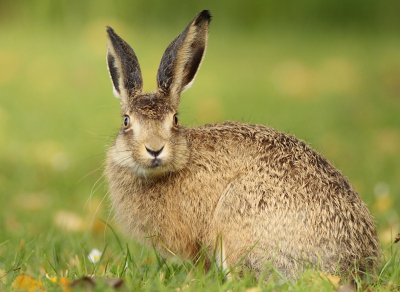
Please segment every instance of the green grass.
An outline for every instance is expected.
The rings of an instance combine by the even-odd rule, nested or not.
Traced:
[[[86,276],[97,277],[96,290],[113,290],[104,282],[106,278],[121,278],[128,291],[180,291],[176,289],[188,291],[242,291],[253,288],[259,288],[255,291],[305,291],[336,291],[338,287],[328,280],[327,275],[321,274],[316,270],[306,270],[297,283],[291,283],[274,272],[271,279],[267,281],[256,281],[252,274],[247,272],[241,277],[234,273],[230,275],[229,281],[224,279],[225,273],[220,271],[216,264],[212,265],[210,272],[205,273],[201,267],[189,262],[180,265],[177,260],[166,260],[161,258],[153,251],[137,244],[125,244],[122,238],[107,236],[101,240],[94,238],[92,234],[79,235],[67,234],[55,230],[51,230],[44,234],[34,237],[29,242],[22,240],[17,246],[12,246],[12,242],[5,243],[6,250],[2,254],[2,259],[7,275],[1,278],[0,287],[8,289],[18,274],[27,274],[44,283],[44,287],[50,291],[61,290],[59,286],[48,279],[46,275],[50,277],[66,277],[73,282]],[[400,273],[400,262],[394,253],[391,257],[385,260],[383,268],[376,274],[366,275],[362,279],[357,276],[352,281],[355,288],[363,292],[368,286],[375,291],[398,289]],[[92,263],[88,258],[89,251],[95,245],[104,252],[98,262]],[[347,285],[350,280],[343,276],[340,285]]]
[[[164,49],[181,30],[157,30],[129,26],[119,20],[95,18],[78,31],[38,24],[32,25],[10,21],[2,23],[0,36],[0,272],[12,271],[0,280],[5,289],[10,289],[10,284],[20,272],[44,281],[50,289],[58,289],[44,276],[67,276],[71,281],[87,275],[102,277],[121,277],[131,290],[138,288],[148,291],[173,290],[189,285],[186,291],[215,291],[226,290],[239,291],[261,285],[263,290],[335,290],[326,279],[315,286],[317,274],[308,271],[297,284],[290,285],[271,280],[266,283],[256,283],[250,274],[240,279],[224,282],[216,269],[208,274],[186,262],[187,270],[177,261],[163,261],[152,251],[121,235],[110,211],[102,171],[106,145],[111,142],[120,125],[118,101],[114,98],[105,62],[106,41],[105,25],[111,25],[134,48],[140,61],[146,90],[155,88],[155,74]],[[251,33],[225,27],[215,18],[212,23],[209,45],[204,63],[193,87],[182,95],[179,119],[187,126],[223,121],[227,119],[266,124],[305,140],[332,162],[349,178],[376,218],[379,236],[386,251],[381,274],[371,280],[376,290],[388,289],[381,282],[400,284],[399,244],[390,246],[399,230],[400,198],[400,67],[399,40],[396,34],[348,30],[301,29],[297,27],[260,29]],[[93,266],[86,255],[94,248],[105,251],[101,261]],[[116,230],[117,237],[99,219],[106,221]]]

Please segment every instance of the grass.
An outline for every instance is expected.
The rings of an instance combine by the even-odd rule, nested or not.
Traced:
[[[7,246],[8,253],[1,255],[7,264],[5,272],[10,272],[5,276],[1,278],[3,288],[8,289],[19,273],[27,274],[44,282],[44,287],[50,291],[60,290],[60,286],[52,282],[48,277],[66,277],[73,281],[87,276],[99,279],[96,285],[96,290],[114,290],[104,282],[106,278],[118,278],[123,279],[126,290],[159,291],[229,291],[274,291],[278,290],[287,291],[337,291],[336,281],[329,279],[329,275],[321,274],[316,270],[307,270],[295,284],[283,279],[279,274],[274,274],[269,281],[256,281],[250,272],[241,277],[233,273],[230,280],[224,280],[224,274],[214,263],[209,273],[204,273],[201,265],[196,267],[190,262],[185,262],[183,266],[175,260],[166,260],[161,258],[153,251],[137,244],[122,245],[124,241],[116,235],[111,238],[106,236],[102,245],[102,255],[98,262],[92,263],[88,258],[91,246],[98,244],[89,233],[82,236],[61,233],[54,229],[45,234],[37,236],[28,242],[22,240],[19,245],[12,247],[11,241],[2,245]],[[396,254],[391,254],[391,258],[385,259],[383,268],[377,274],[369,275],[361,280],[358,276],[352,280],[358,290],[363,291],[368,287],[375,291],[399,289],[400,263]],[[342,277],[341,285],[345,284],[349,278]]]
[[[121,235],[110,213],[102,171],[105,150],[120,126],[118,101],[113,97],[105,62],[105,25],[110,25],[133,46],[141,63],[146,90],[155,88],[155,74],[164,49],[180,31],[164,31],[130,27],[114,19],[94,20],[78,31],[54,27],[3,22],[1,31],[0,66],[0,273],[9,273],[0,280],[0,288],[7,289],[18,274],[28,274],[43,281],[48,290],[60,288],[45,277],[65,276],[72,280],[94,275],[100,278],[121,277],[130,290],[160,291],[181,289],[187,291],[238,291],[260,286],[263,291],[282,290],[335,290],[331,283],[310,270],[296,284],[283,284],[273,280],[263,283],[255,282],[250,273],[240,280],[224,281],[216,268],[207,274],[185,262],[186,269],[177,261],[163,261],[152,251]],[[204,63],[193,87],[183,94],[179,119],[186,125],[210,123],[229,119],[266,124],[293,134],[309,143],[347,175],[376,218],[379,236],[386,251],[381,272],[372,280],[375,290],[390,289],[381,282],[400,285],[399,244],[391,245],[399,229],[400,199],[400,66],[399,41],[395,34],[360,31],[339,31],[303,30],[299,28],[271,28],[250,33],[225,28],[215,19],[211,28],[210,42]],[[94,265],[88,259],[88,254],[94,247],[104,252],[101,260]],[[103,222],[108,222],[116,231],[115,235]]]

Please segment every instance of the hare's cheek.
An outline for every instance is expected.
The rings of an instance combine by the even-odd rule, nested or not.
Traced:
[[[125,139],[117,139],[111,151],[111,155],[115,163],[122,166],[128,167],[132,167],[134,164],[133,158],[132,157],[132,153],[127,146],[127,143],[123,140]]]

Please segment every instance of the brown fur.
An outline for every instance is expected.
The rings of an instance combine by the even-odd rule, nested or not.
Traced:
[[[265,126],[231,122],[194,128],[187,128],[176,125],[174,116],[179,103],[179,97],[168,95],[170,88],[160,88],[156,93],[148,94],[143,93],[121,96],[121,105],[129,104],[128,108],[122,107],[123,114],[130,117],[129,125],[122,128],[115,142],[108,151],[106,173],[109,182],[112,204],[118,219],[125,228],[126,232],[138,240],[153,245],[167,257],[172,252],[188,259],[196,259],[202,246],[209,247],[209,254],[213,254],[213,248],[217,246],[217,252],[224,266],[233,267],[244,257],[243,264],[259,276],[269,262],[281,273],[289,279],[296,279],[306,263],[310,263],[329,273],[344,272],[355,265],[362,271],[373,270],[379,262],[380,249],[373,218],[358,194],[354,190],[346,177],[305,143],[291,135],[285,134]],[[170,71],[173,90],[183,90],[187,81],[182,81],[190,75],[194,79],[193,66],[200,67],[200,61],[185,65],[179,63],[180,71],[192,70],[192,73]],[[202,11],[185,30],[200,35],[203,40],[207,38],[209,13]],[[199,59],[191,57],[190,49],[180,50],[170,45],[175,52],[166,51],[164,55],[177,55],[176,61]],[[195,37],[186,37],[181,45],[197,52]],[[159,156],[151,156],[152,151],[160,151]],[[222,238],[222,247],[215,241]]]

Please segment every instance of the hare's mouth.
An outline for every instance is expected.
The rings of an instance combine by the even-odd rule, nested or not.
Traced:
[[[162,160],[158,158],[153,158],[155,159],[152,159],[150,166],[150,168],[154,169],[159,167],[162,166]]]
[[[155,158],[150,161],[150,163],[148,162],[144,164],[136,164],[130,168],[132,169],[132,170],[136,175],[148,178],[151,177],[159,176],[165,173],[166,169],[165,170],[165,165],[162,161],[161,159]]]

